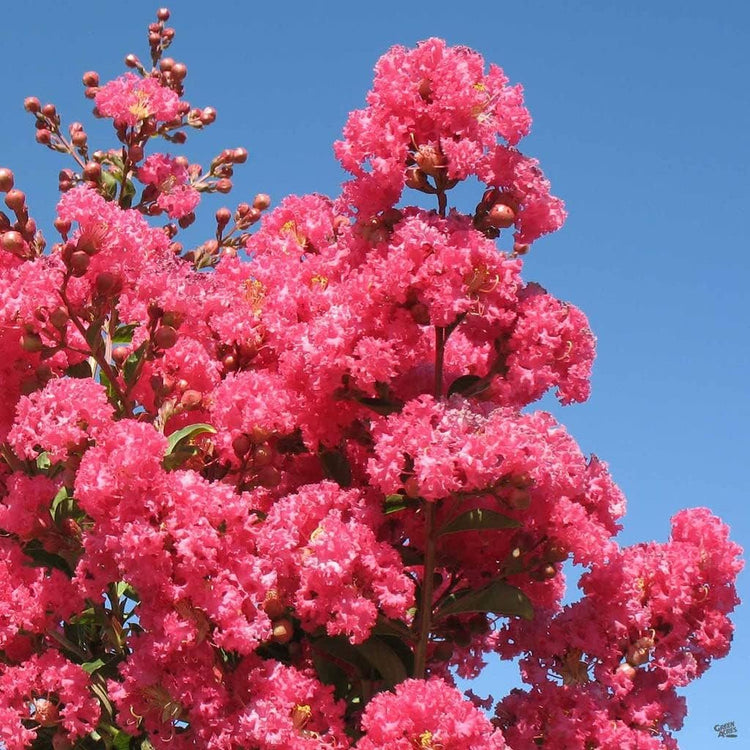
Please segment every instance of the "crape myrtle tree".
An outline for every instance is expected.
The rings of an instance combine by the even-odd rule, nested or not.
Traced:
[[[729,650],[740,551],[723,523],[704,508],[677,513],[669,542],[620,547],[615,539],[626,502],[600,459],[586,456],[551,414],[526,408],[553,388],[562,404],[586,400],[595,341],[583,312],[521,277],[522,258],[537,238],[562,226],[566,212],[535,161],[517,149],[531,122],[519,88],[475,52],[431,38],[413,49],[393,48],[379,61],[366,107],[351,114],[334,151],[350,176],[339,197],[289,196],[273,207],[267,194],[215,212],[215,235],[198,246],[182,247],[180,231],[192,224],[203,193],[228,193],[244,148],[222,150],[205,169],[181,154],[187,132],[210,125],[217,113],[184,100],[185,65],[164,54],[175,35],[165,8],[149,27],[150,62],[128,54],[126,73],[107,83],[89,71],[82,78],[97,117],[112,121],[114,148],[92,146],[80,122],[64,127],[55,106],[27,98],[38,142],[72,160],[60,173],[54,242],[47,246],[9,169],[0,170],[6,211],[0,214],[0,744],[8,750],[27,748],[474,750],[489,748],[673,748],[687,708],[677,691]],[[496,702],[458,691],[454,678],[476,678],[489,652],[519,663],[525,686]],[[566,560],[583,567],[580,601],[562,607]],[[476,190],[473,214],[452,208],[451,190],[466,180],[464,191]],[[500,252],[494,241],[502,234],[512,250]]]

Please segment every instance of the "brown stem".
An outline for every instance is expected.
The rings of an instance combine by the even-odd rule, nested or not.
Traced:
[[[133,416],[132,404],[126,394],[122,389],[117,379],[117,375],[113,370],[106,358],[102,356],[100,352],[95,351],[94,347],[90,347],[89,352],[108,379],[121,402],[124,410],[128,416]],[[77,315],[68,299],[66,294],[67,278],[58,292],[68,312],[71,321],[77,329],[86,342],[86,337],[87,329]]]
[[[414,673],[416,678],[423,680],[426,676],[426,668],[427,646],[430,638],[434,588],[434,577],[436,557],[436,543],[435,524],[436,506],[439,501],[425,501],[425,554],[421,595],[419,606],[419,639],[417,643],[415,654],[415,666]],[[434,395],[436,400],[441,400],[443,391],[444,352],[447,337],[445,328],[435,326],[435,374]]]
[[[440,217],[445,217],[447,209],[447,198],[446,194],[444,190],[439,190],[437,194],[438,200],[438,209]]]
[[[415,657],[415,678],[424,679],[426,675],[426,653],[431,629],[432,603],[434,587],[434,577],[436,542],[434,532],[435,502],[425,501],[425,532],[426,544],[423,579],[419,612],[420,616],[419,629],[419,639],[417,645]]]

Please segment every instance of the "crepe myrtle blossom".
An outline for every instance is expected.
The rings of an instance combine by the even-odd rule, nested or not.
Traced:
[[[413,49],[394,47],[380,59],[364,107],[350,114],[335,153],[350,176],[338,197],[299,195],[272,201],[266,193],[216,209],[205,241],[185,234],[206,191],[227,195],[245,149],[223,149],[203,168],[179,152],[188,130],[208,127],[217,115],[183,100],[187,66],[166,54],[175,36],[164,7],[147,31],[152,68],[128,54],[125,74],[102,85],[95,70],[83,74],[85,94],[114,127],[114,139],[95,149],[80,122],[64,130],[55,106],[27,98],[39,143],[74,159],[59,175],[60,196],[49,249],[9,168],[0,172],[0,365],[0,745],[5,748],[172,750],[399,750],[675,748],[687,705],[679,691],[729,651],[741,553],[724,523],[705,508],[678,512],[669,541],[619,546],[626,501],[603,459],[585,454],[558,420],[533,405],[550,392],[564,405],[588,399],[596,339],[583,312],[525,277],[524,256],[538,239],[562,226],[566,212],[536,160],[520,150],[531,123],[520,88],[474,51],[430,38]],[[458,690],[455,678],[476,679],[490,654],[517,661],[525,688],[486,698]],[[566,600],[566,561],[582,566],[579,600]],[[452,205],[451,192],[462,180],[475,208],[467,213]]]

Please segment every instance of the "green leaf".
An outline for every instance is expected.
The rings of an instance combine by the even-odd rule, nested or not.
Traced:
[[[56,511],[59,505],[65,501],[69,496],[67,487],[62,486],[58,491],[53,500],[50,510],[54,518],[55,511]]]
[[[65,373],[70,377],[78,379],[91,378],[93,373],[89,360],[84,360],[82,361],[71,365],[66,369]]]
[[[384,512],[386,514],[394,513],[406,509],[409,505],[409,504],[405,496],[400,494],[392,494],[385,497]]]
[[[129,750],[130,746],[131,736],[124,731],[118,730],[113,739],[112,743],[113,750]]]
[[[107,170],[103,170],[101,174],[102,186],[102,190],[105,198],[110,199],[110,200],[115,198],[120,183],[113,173]]]
[[[37,456],[36,461],[37,468],[44,471],[49,469],[51,465],[51,462],[47,451],[44,451]]]
[[[352,478],[350,465],[345,455],[337,450],[326,449],[321,451],[319,454],[323,468],[327,476],[337,482],[343,488],[351,487]]]
[[[206,433],[215,433],[218,431],[212,425],[204,423],[194,423],[178,430],[168,436],[168,446],[166,455],[172,454],[178,447],[182,443],[191,439],[199,434]]]
[[[448,392],[448,396],[459,394],[467,397],[477,395],[485,390],[489,387],[489,383],[486,379],[476,375],[467,374],[459,377],[454,380],[449,387]]]
[[[112,344],[129,344],[132,340],[133,334],[138,325],[139,324],[125,324],[118,326],[112,338]]]
[[[81,663],[81,668],[89,674],[92,674],[106,664],[100,657],[92,661]]]
[[[358,402],[381,415],[386,416],[400,411],[404,404],[400,401],[374,397],[362,397],[357,399]]]
[[[438,617],[467,613],[480,612],[489,612],[499,615],[515,615],[530,621],[533,617],[533,608],[529,599],[522,591],[501,580],[497,580],[479,589],[460,593],[450,598],[438,611]]]
[[[147,349],[148,342],[143,342],[125,361],[123,367],[123,375],[125,382],[129,385],[133,383],[139,364]]]
[[[519,521],[491,510],[480,508],[475,508],[456,517],[446,524],[439,530],[438,535],[443,535],[465,531],[480,530],[492,530],[516,528],[521,525]]]
[[[407,679],[408,674],[404,663],[394,650],[382,639],[376,637],[372,637],[358,645],[357,649],[380,675],[389,688]]]
[[[36,565],[41,567],[56,568],[66,573],[67,575],[72,576],[72,570],[69,564],[63,557],[45,550],[39,541],[34,539],[24,546],[23,551]]]

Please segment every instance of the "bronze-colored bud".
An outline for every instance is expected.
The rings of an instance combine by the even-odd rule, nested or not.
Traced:
[[[26,206],[26,198],[25,193],[17,189],[12,189],[7,192],[5,200],[6,205],[15,213],[18,214],[24,210]]]
[[[29,112],[35,114],[41,112],[41,105],[40,100],[36,97],[27,97],[24,101],[24,109]]]
[[[14,182],[14,174],[10,169],[6,168],[0,168],[0,192],[5,193],[13,189]]]
[[[161,349],[168,349],[172,347],[176,344],[178,336],[176,330],[170,326],[162,325],[155,331],[153,339],[156,346]]]
[[[93,71],[88,71],[83,74],[82,79],[83,85],[87,87],[97,87],[99,84],[99,76],[97,72]]]
[[[252,206],[261,212],[269,208],[271,203],[270,195],[264,193],[260,193],[255,196]]]

